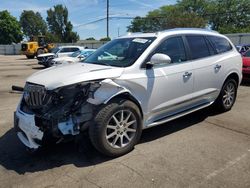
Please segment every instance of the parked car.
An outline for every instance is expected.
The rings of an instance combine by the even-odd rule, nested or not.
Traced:
[[[101,47],[82,63],[70,64],[52,68],[35,73],[27,79],[23,95],[15,113],[15,125],[19,139],[29,148],[36,149],[45,143],[50,134],[59,142],[66,137],[75,136],[83,132],[88,131],[92,143],[97,150],[108,156],[119,156],[131,151],[140,138],[143,129],[162,124],[211,105],[217,110],[226,111],[231,109],[236,99],[237,89],[242,77],[242,57],[228,38],[216,32],[200,29],[174,29],[156,33],[133,34],[113,40]],[[99,58],[108,53],[117,58]]]
[[[55,58],[52,60],[51,66],[55,65],[64,64],[74,63],[85,60],[86,58],[87,57],[92,54],[92,53],[96,51],[96,49],[82,49],[84,50],[80,50],[75,52],[69,56],[65,57],[61,57]]]
[[[243,74],[243,80],[248,80],[249,82],[250,78],[250,50],[249,50],[243,54],[242,58],[243,62],[243,66],[242,70]]]
[[[236,47],[239,52],[239,53],[243,54],[250,49],[250,44],[244,44],[240,45],[237,45]]]
[[[65,57],[70,55],[75,52],[80,50],[85,49],[85,47],[77,46],[63,46],[59,47],[52,49],[51,53],[49,53],[41,54],[37,56],[38,64],[42,65],[46,67],[50,67],[52,65],[52,61],[54,58],[61,57]]]

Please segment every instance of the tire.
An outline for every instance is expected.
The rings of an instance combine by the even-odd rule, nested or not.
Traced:
[[[34,59],[34,55],[26,55],[27,59]]]
[[[38,49],[36,55],[37,53],[36,57],[37,56],[44,53],[44,50],[42,49]]]
[[[214,104],[214,108],[220,112],[225,112],[231,110],[235,102],[237,95],[237,89],[238,85],[235,79],[230,78],[226,80],[225,83],[224,83],[219,95]]]
[[[114,100],[109,103],[102,108],[100,110],[96,115],[94,119],[94,123],[89,127],[89,131],[90,139],[95,148],[100,152],[105,155],[112,157],[117,157],[125,154],[131,151],[139,140],[141,135],[142,129],[142,122],[140,112],[136,104],[128,100],[123,101],[118,99],[119,100]]]

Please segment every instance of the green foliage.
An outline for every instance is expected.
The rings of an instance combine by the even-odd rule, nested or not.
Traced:
[[[38,12],[35,13],[34,11],[30,10],[24,10],[21,15],[20,18],[20,23],[22,27],[23,32],[26,36],[27,37],[42,35],[44,35],[45,34],[47,30],[47,26],[45,21],[43,19],[40,13]]]
[[[195,12],[190,12],[186,11],[183,7],[176,5],[169,5],[167,6],[163,6],[158,9],[149,12],[145,18],[136,17],[128,28],[128,31],[135,32],[153,32],[168,29],[182,27],[202,27],[202,28],[206,26],[206,21]]]
[[[21,41],[22,39],[23,33],[22,35],[21,27],[19,23],[16,19],[15,17],[11,16],[9,12],[6,10],[0,12],[0,44],[6,44],[17,43]]]
[[[85,40],[97,40],[93,37],[88,37],[90,38],[86,38]]]
[[[212,29],[216,30],[222,33],[227,33],[244,32],[248,31],[249,33],[250,21],[250,1],[248,0],[226,0],[228,1],[220,0],[211,0],[209,5],[208,8],[208,13],[209,22],[208,22]]]
[[[101,38],[100,41],[111,41],[111,38],[109,37],[103,37],[105,38]]]
[[[60,43],[61,41],[61,39],[56,35],[49,32],[46,32],[45,34],[45,38],[47,43]]]
[[[250,0],[188,0],[180,0],[174,5],[163,6],[158,9],[152,11],[147,14],[145,18],[137,17],[132,20],[131,24],[128,28],[128,31],[135,32],[153,32],[162,30],[167,29],[181,27],[195,27],[202,28],[207,27],[218,31],[222,33],[249,32],[250,30],[250,8],[248,5],[250,4]]]
[[[54,9],[49,9],[47,12],[47,21],[49,29],[50,32],[59,39],[60,39],[60,42],[76,42],[78,39],[79,41],[79,35],[75,32],[71,31],[73,30],[73,27],[70,21],[68,21],[68,12],[67,8],[62,6],[63,5],[56,5],[52,8]]]

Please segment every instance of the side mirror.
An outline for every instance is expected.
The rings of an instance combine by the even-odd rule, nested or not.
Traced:
[[[147,64],[152,66],[157,65],[162,65],[169,64],[171,63],[171,59],[168,55],[159,53],[154,54],[151,58],[150,62],[147,63]]]

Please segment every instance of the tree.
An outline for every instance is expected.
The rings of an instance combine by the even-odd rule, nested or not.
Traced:
[[[15,17],[11,16],[9,12],[6,10],[0,12],[0,44],[6,44],[17,43],[21,41],[22,39],[23,33],[22,35],[21,27],[19,23],[16,19]]]
[[[97,40],[93,37],[88,37],[90,38],[86,38],[85,40]]]
[[[248,5],[250,4],[249,0],[226,0],[228,1],[220,0],[211,0],[209,5],[208,8],[208,14],[207,16],[212,29],[216,30],[222,33],[226,33],[245,32],[249,32],[250,30],[250,9]]]
[[[247,6],[250,2],[249,0],[188,0],[179,0],[175,5],[163,6],[158,9],[152,11],[147,14],[145,18],[137,17],[132,20],[131,24],[128,28],[128,31],[137,32],[146,32],[153,31],[153,32],[166,29],[178,27],[199,27],[203,28],[206,27],[224,33],[246,32],[250,32],[250,10],[249,6]]]
[[[105,38],[101,38],[100,41],[111,41],[111,38],[109,37],[103,37]]]
[[[137,17],[132,21],[130,26],[128,27],[128,31],[135,32],[154,32],[162,30],[180,27],[199,27],[204,28],[206,25],[206,20],[193,11],[186,11],[184,7],[177,4],[178,5],[173,5],[163,6],[158,9],[152,11],[147,14],[146,17],[142,18],[141,17]]]
[[[73,26],[71,22],[69,21],[68,20],[68,12],[67,8],[62,6],[63,5],[56,5],[52,8],[54,9],[49,9],[47,12],[47,21],[49,29],[50,32],[58,38],[59,38],[61,42],[76,42],[78,39],[79,41],[79,35],[75,32],[71,31],[73,30]]]
[[[43,19],[40,13],[38,12],[35,13],[34,11],[30,10],[24,10],[21,15],[20,18],[20,23],[22,27],[23,33],[28,37],[40,35],[44,35],[47,31],[47,27],[46,23]]]

